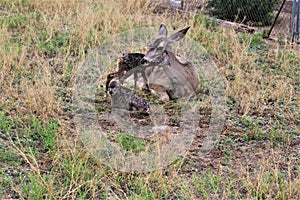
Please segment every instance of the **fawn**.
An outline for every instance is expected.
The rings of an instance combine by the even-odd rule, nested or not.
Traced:
[[[117,72],[112,73],[108,74],[106,84],[106,94],[108,91],[109,85],[112,79],[116,78],[116,77],[120,79],[125,73],[141,65],[146,61],[144,59],[143,61],[144,54],[140,53],[130,53],[122,57],[118,64],[119,68]],[[140,72],[136,70],[132,73],[134,73],[134,87],[136,90],[136,84],[138,76],[138,72]],[[145,83],[147,82],[146,80],[146,76],[144,71],[140,71]],[[149,89],[149,87],[146,83],[146,88]]]

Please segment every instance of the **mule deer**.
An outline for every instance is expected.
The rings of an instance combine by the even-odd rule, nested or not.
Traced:
[[[150,111],[149,112],[150,108],[148,101],[138,96],[134,95],[133,95],[131,90],[121,85],[116,81],[112,81],[109,85],[108,91],[112,98],[112,108],[115,109],[122,109],[125,111],[129,111],[130,115],[135,117],[148,116]]]
[[[138,53],[130,53],[122,57],[118,64],[118,71],[113,73],[108,74],[106,84],[106,93],[108,92],[109,86],[112,79],[116,78],[116,77],[120,79],[125,73],[143,64],[144,61],[145,63],[145,60],[143,60],[144,54]],[[145,73],[146,72],[142,71],[135,70],[134,73],[134,89],[136,89],[136,84],[138,76],[138,72],[141,73],[145,83],[147,82],[146,78]],[[146,83],[146,88],[149,89],[149,87]]]
[[[158,37],[151,43],[150,48],[143,58],[147,62],[140,66],[141,70],[145,71],[146,77],[145,81],[146,81],[150,88],[161,95],[162,100],[175,99],[192,96],[194,94],[200,92],[200,82],[198,72],[196,67],[192,65],[192,63],[188,61],[178,57],[173,53],[171,48],[173,43],[179,41],[183,38],[190,27],[188,27],[177,32],[168,37],[168,31],[166,26],[163,22],[160,26],[158,33]],[[128,77],[132,74],[128,73],[120,79],[121,83]]]

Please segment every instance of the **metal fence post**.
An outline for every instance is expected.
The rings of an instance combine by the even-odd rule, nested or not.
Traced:
[[[286,2],[286,0],[284,0],[281,5],[279,11],[278,11],[276,16],[270,29],[268,33],[267,39],[268,38],[269,38],[272,31],[279,16],[282,10],[284,5]]]
[[[297,18],[296,28],[297,40],[296,42],[299,44],[300,43],[299,36],[300,32],[299,34],[300,24],[300,1],[298,0]]]
[[[295,19],[296,9],[296,0],[293,0],[292,11],[291,25],[290,29],[292,38],[292,42],[294,42],[294,31],[295,21],[294,17]]]

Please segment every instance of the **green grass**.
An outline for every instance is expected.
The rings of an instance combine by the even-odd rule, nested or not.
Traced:
[[[18,198],[23,199],[216,199],[299,199],[300,175],[299,144],[300,60],[299,53],[291,46],[282,42],[270,44],[264,41],[264,32],[253,35],[237,33],[232,29],[220,26],[215,18],[211,20],[200,14],[187,16],[164,13],[154,18],[152,8],[143,1],[132,0],[95,2],[65,1],[52,0],[46,3],[33,0],[19,1],[10,0],[1,1],[0,27],[0,199]],[[182,28],[192,24],[188,35],[205,48],[214,61],[223,78],[226,79],[227,118],[218,143],[211,152],[201,158],[197,155],[202,146],[212,112],[209,82],[201,73],[201,87],[204,93],[195,99],[199,100],[199,132],[189,151],[163,169],[145,173],[126,173],[117,171],[105,165],[91,155],[84,146],[74,125],[72,109],[72,97],[74,81],[78,71],[88,56],[88,52],[96,48],[106,39],[116,34],[133,28],[157,26],[163,21],[170,27]],[[156,146],[145,140],[118,130],[110,135],[122,150],[138,154]],[[174,100],[165,104],[158,97],[139,92],[137,94],[148,100],[153,105],[163,105],[167,114],[171,116],[170,125],[179,126],[181,121],[177,117],[185,107]],[[98,115],[110,115],[110,100],[104,96],[104,88],[100,86],[95,97],[95,109]],[[117,69],[114,63],[105,67],[111,72]],[[108,59],[100,55],[106,64]],[[99,79],[99,86],[104,82]]]
[[[19,15],[14,13],[14,14],[9,15],[2,18],[0,22],[0,27],[2,28],[4,26],[11,30],[16,29],[20,29],[25,28],[26,24],[27,26],[28,18],[30,16],[24,15]]]
[[[20,159],[20,158],[12,149],[8,149],[2,144],[1,143],[0,150],[0,160],[10,166],[18,166],[22,163],[22,159]]]
[[[21,121],[8,116],[2,111],[0,114],[0,132],[3,133],[4,145],[0,145],[0,154],[1,162],[7,171],[16,170],[17,173],[10,173],[4,170],[2,174],[1,182],[5,188],[14,188],[16,184],[20,184],[22,191],[22,195],[27,198],[42,198],[46,191],[43,184],[40,183],[41,174],[25,172],[26,176],[21,175],[20,165],[24,165],[26,163],[35,170],[37,170],[39,160],[43,154],[49,152],[50,156],[54,157],[56,148],[56,136],[58,129],[58,124],[50,121],[46,122],[41,122],[36,116],[28,116]],[[43,179],[47,177],[46,173],[43,178]],[[21,194],[14,193],[14,195],[19,195]]]
[[[146,142],[142,139],[138,139],[133,136],[129,135],[130,134],[125,134],[121,132],[121,133],[118,134],[118,143],[122,149],[126,150],[124,151],[129,151],[137,153],[145,150]]]

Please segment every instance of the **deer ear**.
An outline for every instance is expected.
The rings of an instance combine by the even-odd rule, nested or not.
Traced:
[[[168,31],[166,25],[163,23],[161,23],[158,33],[158,36],[165,37],[167,37]]]
[[[190,27],[189,25],[188,27],[177,32],[173,34],[169,37],[170,42],[175,42],[181,40],[186,34]]]

